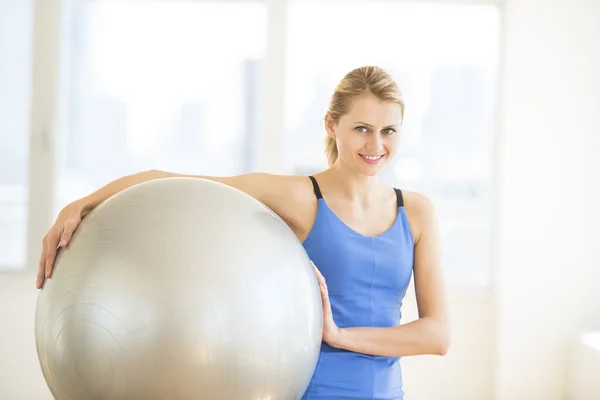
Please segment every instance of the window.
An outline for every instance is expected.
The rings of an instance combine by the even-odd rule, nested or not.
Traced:
[[[31,1],[0,2],[0,249],[0,269],[18,269],[25,263],[26,253],[26,238],[28,195],[29,126],[31,49],[32,9]]]
[[[57,211],[69,202],[93,191],[112,180],[127,174],[155,168],[185,173],[224,175],[246,172],[254,168],[261,64],[264,57],[266,36],[266,8],[262,5],[249,2],[240,3],[102,0],[90,2],[75,2],[71,11],[66,67],[69,71],[65,89],[69,120],[60,145],[63,156],[58,175]]]
[[[393,186],[426,194],[436,203],[440,220],[445,266],[451,285],[489,286],[491,275],[493,148],[499,51],[500,10],[496,5],[459,2],[363,1],[350,2],[301,0],[220,2],[199,0],[164,1],[146,0],[71,0],[60,3],[61,25],[46,7],[34,14],[32,0],[0,3],[0,269],[36,268],[41,236],[64,205],[123,175],[154,168],[194,174],[229,175],[257,170],[259,153],[273,172],[308,174],[327,167],[322,119],[335,86],[348,71],[364,64],[382,65],[398,81],[407,103],[400,151],[381,177]],[[48,116],[31,114],[32,82],[47,82],[48,75],[31,81],[33,51],[41,51],[41,60],[61,60],[58,96],[43,97],[43,110],[58,110],[59,129],[39,140],[49,140],[48,146],[37,146],[38,132],[30,145],[30,120],[45,122]],[[60,33],[60,49],[49,50],[46,42],[32,46],[33,16],[40,18],[45,32]],[[45,185],[55,189],[51,200],[27,195],[30,180],[34,189]]]
[[[500,15],[497,7],[491,5],[395,2],[376,2],[292,1],[289,8],[287,78],[285,104],[287,170],[292,173],[309,174],[326,167],[323,121],[330,97],[339,81],[352,69],[365,64],[379,65],[391,73],[399,84],[405,98],[406,110],[399,153],[385,171],[382,178],[396,187],[425,193],[435,202],[439,214],[445,267],[449,281],[455,285],[489,285],[491,268],[491,220],[492,142],[494,134],[497,68],[499,51]]]

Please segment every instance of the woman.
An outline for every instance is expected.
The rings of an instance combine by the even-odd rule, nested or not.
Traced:
[[[321,290],[324,318],[321,351],[313,376],[302,399],[403,399],[400,357],[424,354],[446,354],[449,345],[448,320],[436,217],[432,203],[421,194],[390,188],[376,177],[397,151],[405,104],[397,85],[386,72],[377,67],[367,66],[350,71],[339,84],[332,97],[325,119],[327,138],[326,150],[330,166],[326,170],[309,177],[252,173],[230,177],[196,177],[217,181],[243,191],[261,201],[282,217],[303,244],[315,267]],[[38,289],[50,275],[58,246],[66,246],[82,218],[96,206],[111,196],[135,184],[165,177],[191,176],[159,171],[146,171],[113,181],[92,194],[66,206],[44,239],[37,281]],[[413,273],[419,314],[419,319],[399,326],[402,301]]]

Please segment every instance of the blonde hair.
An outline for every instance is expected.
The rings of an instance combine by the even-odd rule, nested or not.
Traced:
[[[404,100],[401,92],[398,86],[389,74],[381,68],[376,66],[365,66],[355,69],[346,74],[342,80],[337,86],[331,98],[328,109],[326,119],[336,124],[339,122],[340,118],[348,112],[353,98],[367,94],[371,94],[384,101],[389,101],[398,104],[401,108],[402,116],[404,113]],[[327,135],[326,140],[325,152],[330,166],[335,163],[338,157],[338,152],[335,139]]]

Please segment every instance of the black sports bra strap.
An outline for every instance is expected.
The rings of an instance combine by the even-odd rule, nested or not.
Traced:
[[[322,197],[322,195],[320,189],[316,180],[313,175],[308,177],[311,179],[313,185],[315,196],[316,194],[317,199],[321,199]]]
[[[396,192],[397,202],[398,208],[405,206],[404,205],[402,193],[400,189],[394,188],[395,192]]]
[[[317,198],[317,199],[321,199],[322,195],[318,184],[314,176],[309,176],[310,179],[313,185],[314,192]],[[402,193],[400,189],[394,188],[396,194],[397,200],[397,204],[399,208],[404,206],[403,197]]]

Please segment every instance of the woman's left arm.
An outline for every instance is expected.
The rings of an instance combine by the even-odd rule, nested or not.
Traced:
[[[324,338],[331,346],[365,354],[385,356],[408,356],[428,354],[437,355],[446,355],[450,344],[449,319],[444,277],[441,265],[441,254],[438,223],[435,208],[429,198],[416,193],[410,193],[410,199],[406,195],[407,211],[415,223],[411,224],[416,233],[414,256],[414,282],[419,319],[402,325],[387,328],[357,327],[328,329],[328,337]]]

